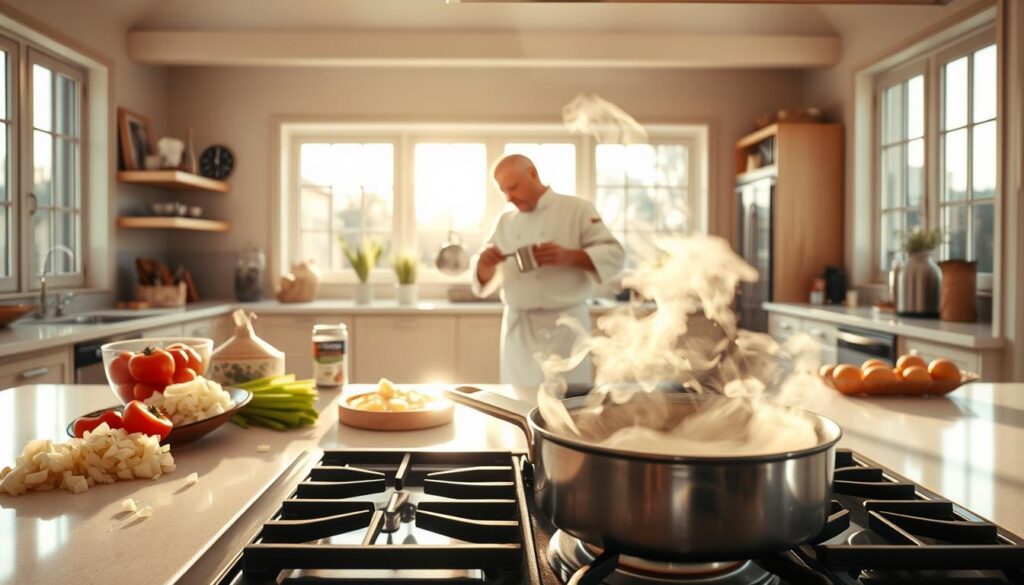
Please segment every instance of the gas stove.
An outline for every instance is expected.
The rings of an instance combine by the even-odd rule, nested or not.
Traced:
[[[812,542],[769,558],[699,564],[658,562],[618,555],[587,544],[551,525],[533,506],[531,467],[522,455],[503,452],[378,451],[327,451],[304,476],[216,582],[225,585],[285,583],[462,584],[597,585],[667,584],[764,585],[876,585],[905,583],[982,584],[1024,583],[1024,543],[1023,539],[852,451],[837,450],[832,511],[824,530]]]

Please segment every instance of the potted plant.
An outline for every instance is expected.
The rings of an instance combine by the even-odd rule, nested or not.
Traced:
[[[940,269],[930,256],[932,252],[942,240],[940,229],[924,230],[916,228],[902,235],[902,247],[906,255],[905,264],[899,268],[896,304],[897,314],[909,316],[932,317],[938,316],[941,275]]]
[[[369,281],[370,274],[377,264],[382,252],[383,247],[381,243],[374,239],[364,239],[360,247],[354,249],[345,240],[341,239],[342,248],[345,255],[360,281],[356,290],[356,303],[360,305],[370,304],[373,299],[373,292],[372,285]]]
[[[397,281],[396,289],[397,291],[397,300],[399,305],[416,305],[418,293],[416,281],[418,266],[418,261],[415,255],[406,253],[395,255],[392,259],[392,266],[396,275]]]

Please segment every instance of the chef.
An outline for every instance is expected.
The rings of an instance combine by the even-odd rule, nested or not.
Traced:
[[[505,212],[499,219],[486,245],[472,258],[471,266],[473,292],[479,296],[487,296],[499,287],[505,305],[502,319],[500,381],[520,387],[536,389],[544,380],[540,362],[552,353],[568,358],[575,338],[572,331],[555,323],[562,314],[579,320],[586,331],[591,327],[585,302],[592,294],[593,284],[606,282],[623,270],[624,250],[605,225],[592,204],[580,198],[556,193],[541,182],[536,168],[530,159],[521,155],[509,155],[494,166],[493,179],[515,209]],[[589,383],[592,379],[590,360],[586,359],[573,369],[562,374],[568,383]],[[516,251],[524,247],[531,251],[536,268],[521,271],[515,257]]]

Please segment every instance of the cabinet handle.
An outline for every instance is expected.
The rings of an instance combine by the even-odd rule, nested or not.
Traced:
[[[34,368],[21,372],[19,376],[24,379],[30,379],[39,377],[44,375],[49,372],[49,367],[42,366],[40,367]]]
[[[826,337],[824,333],[821,329],[813,328],[808,330],[808,333],[812,336],[824,340]]]

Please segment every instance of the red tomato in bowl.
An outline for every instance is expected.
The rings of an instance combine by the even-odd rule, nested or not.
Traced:
[[[129,371],[134,381],[150,384],[159,384],[166,385],[171,383],[175,369],[175,363],[171,354],[164,350],[156,348],[147,347],[142,352],[131,357],[129,361]]]
[[[186,367],[184,368],[176,368],[173,378],[173,383],[178,384],[188,382],[194,380],[197,376],[196,372],[191,368]]]
[[[124,384],[134,381],[129,370],[129,362],[135,353],[126,351],[118,354],[110,363],[108,369],[108,375],[111,381],[115,384]]]
[[[134,384],[132,390],[132,396],[134,400],[143,401],[147,399],[155,393],[161,392],[165,389],[165,385],[161,384],[151,384],[139,382]]]
[[[117,394],[123,403],[127,404],[129,402],[134,399],[134,386],[137,385],[133,382],[122,383],[117,385]]]
[[[149,406],[137,400],[133,400],[126,405],[122,417],[124,430],[129,433],[140,433],[148,435],[156,435],[162,440],[166,438],[173,428],[171,421],[164,416],[157,407]]]
[[[198,375],[203,373],[203,361],[198,351],[194,348],[184,343],[176,342],[167,346],[166,351],[170,352],[174,359],[176,369],[190,368]]]

